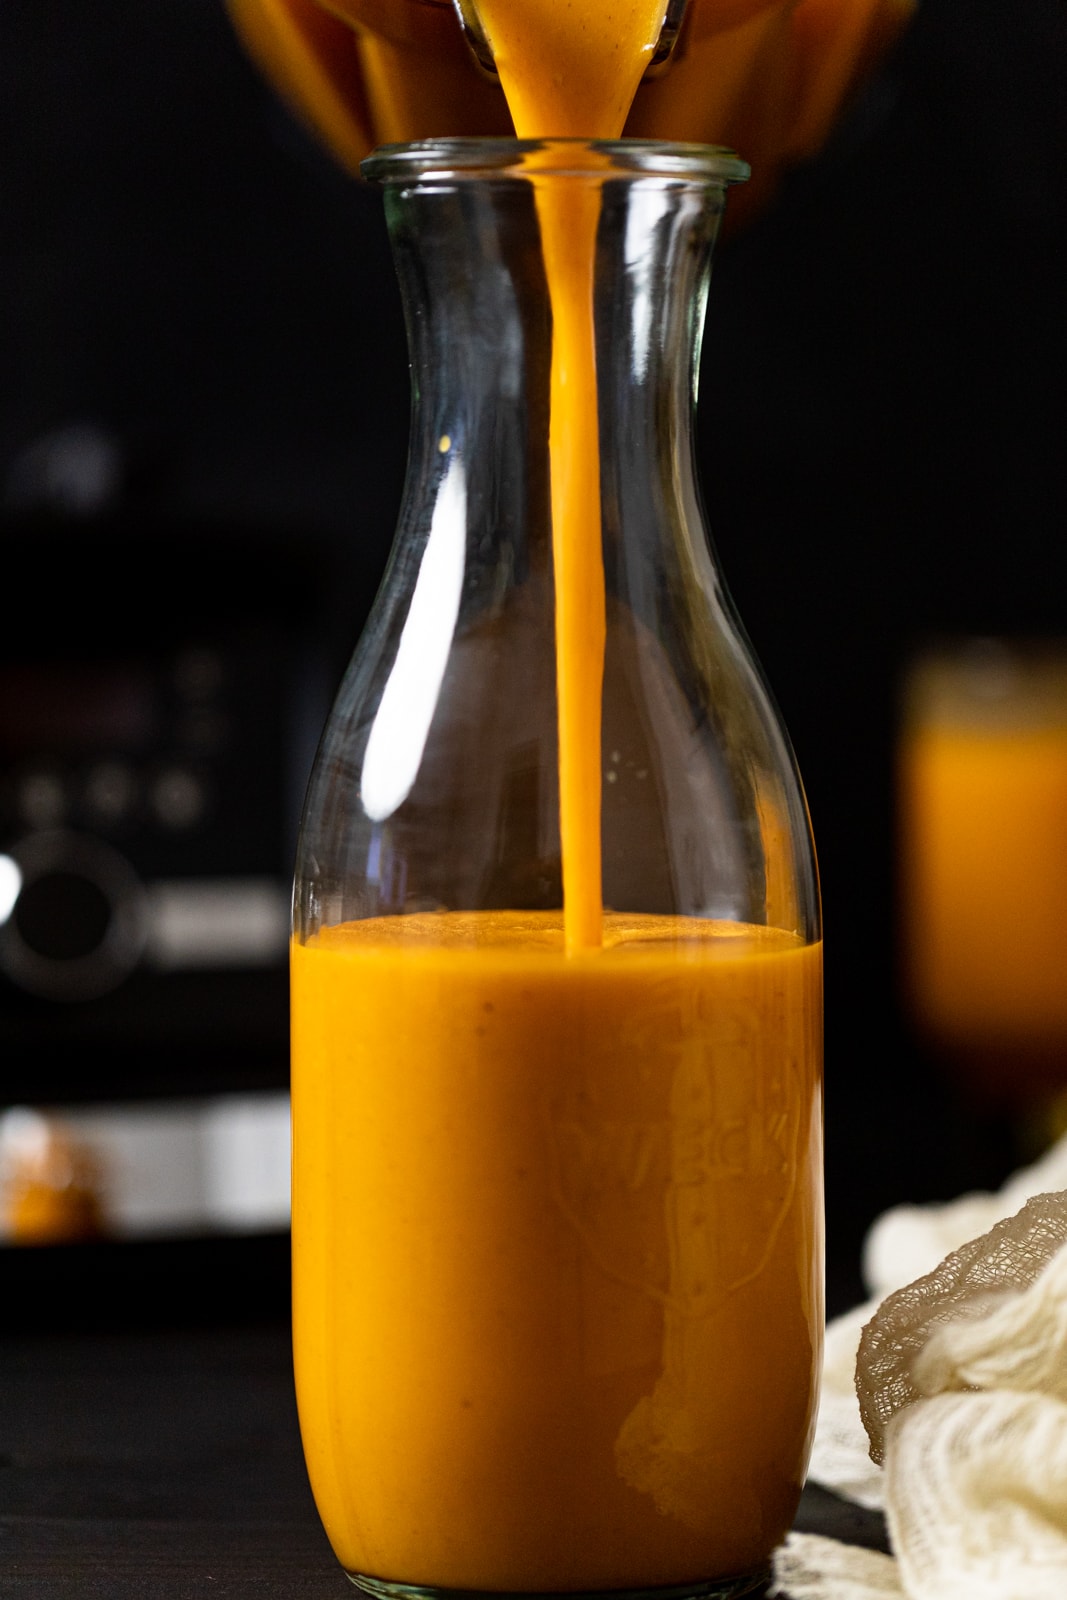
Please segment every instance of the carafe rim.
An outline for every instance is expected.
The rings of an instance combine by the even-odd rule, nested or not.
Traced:
[[[750,165],[727,147],[693,142],[631,138],[609,140],[569,137],[522,139],[493,136],[453,136],[378,146],[360,165],[362,178],[378,184],[445,179],[459,181],[486,176],[527,179],[533,176],[627,177],[656,176],[723,185],[744,182],[750,175]]]

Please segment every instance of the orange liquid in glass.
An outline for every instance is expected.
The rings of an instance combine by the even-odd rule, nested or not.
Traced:
[[[976,1078],[1005,1098],[1025,1098],[1042,1079],[1067,1081],[1067,707],[1058,725],[1009,727],[932,722],[909,730],[900,750],[904,964],[909,998],[919,1026]]]

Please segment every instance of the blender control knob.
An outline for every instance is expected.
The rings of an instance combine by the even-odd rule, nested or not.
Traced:
[[[92,1000],[117,988],[137,966],[144,948],[147,928],[146,899],[142,883],[126,858],[102,840],[62,829],[30,834],[8,852],[12,892],[7,898],[7,915],[0,924],[0,968],[15,985],[40,998],[64,1002]]]

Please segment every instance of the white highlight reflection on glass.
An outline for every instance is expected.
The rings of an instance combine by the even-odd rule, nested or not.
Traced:
[[[0,925],[6,922],[13,912],[22,887],[22,873],[16,861],[6,854],[0,854]]]
[[[361,782],[361,801],[371,821],[385,821],[405,799],[415,782],[442,683],[459,610],[465,562],[467,494],[464,468],[458,453],[453,456],[440,487],[423,556],[396,657],[369,735]]]
[[[626,266],[632,294],[630,366],[634,382],[640,385],[646,378],[652,337],[651,330],[653,262],[648,250],[648,238],[656,217],[664,207],[661,195],[637,192],[632,197],[631,209],[627,217],[625,252]]]

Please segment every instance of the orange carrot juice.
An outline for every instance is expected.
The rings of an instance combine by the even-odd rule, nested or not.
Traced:
[[[558,915],[503,913],[417,915],[336,925],[292,950],[294,1339],[300,1420],[315,1499],[335,1552],[348,1571],[415,1584],[508,1591],[605,1589],[682,1583],[757,1568],[790,1525],[806,1466],[821,1338],[820,950],[776,929],[674,918],[605,916],[603,949],[567,956]]]
[[[736,198],[726,222],[731,227],[771,202],[785,173],[817,153],[857,89],[907,28],[917,0],[688,0],[683,25],[668,66],[642,78],[627,112],[626,136],[727,144],[752,164],[753,177]],[[354,172],[375,145],[454,135],[508,135],[513,129],[511,110],[498,82],[477,71],[449,0],[224,0],[250,53],[345,168]],[[622,34],[634,9],[629,0],[582,8],[557,0],[525,9],[550,37],[593,16],[585,38],[596,36],[598,21]],[[588,59],[587,41],[580,39],[551,92],[582,84],[581,58]],[[500,35],[498,20],[506,7],[474,1],[473,10]],[[591,114],[578,132],[591,135],[596,128]],[[545,58],[540,39],[526,59]],[[562,124],[542,130],[556,136],[566,131]]]
[[[898,756],[901,894],[901,952],[907,996],[916,1023],[932,1042],[976,1083],[1000,1098],[1024,1099],[1036,1089],[1067,1082],[1067,657],[1060,652],[980,641],[968,649],[923,660],[913,670]]]

